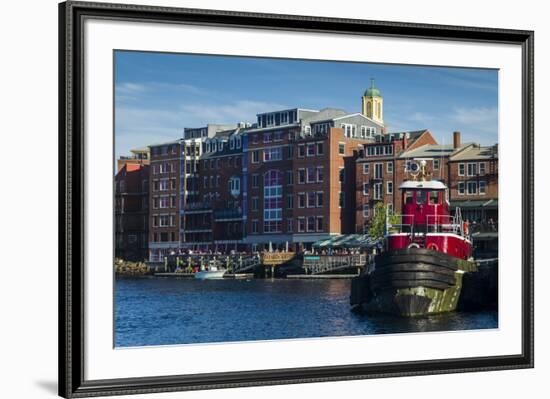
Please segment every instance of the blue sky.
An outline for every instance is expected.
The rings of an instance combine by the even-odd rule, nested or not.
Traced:
[[[384,119],[390,131],[429,129],[440,143],[450,143],[453,130],[462,131],[462,141],[489,145],[498,142],[498,72],[494,70],[375,64],[271,59],[116,51],[115,59],[115,156],[125,155],[133,148],[180,138],[184,127],[197,127],[212,123],[234,124],[240,121],[255,122],[257,113],[295,107],[318,109],[329,107],[341,108],[349,112],[360,112],[362,94],[373,78],[384,99]]]

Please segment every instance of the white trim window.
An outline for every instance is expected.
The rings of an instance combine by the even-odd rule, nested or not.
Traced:
[[[479,165],[479,174],[480,176],[484,176],[486,173],[486,162],[480,162]]]
[[[299,168],[298,171],[298,184],[305,184],[306,179],[306,175],[305,168]]]
[[[382,199],[382,183],[375,183],[373,186],[373,197],[375,200],[379,200]]]
[[[468,181],[467,184],[467,194],[470,195],[476,195],[477,193],[477,182],[473,181]]]
[[[393,172],[393,163],[394,162],[390,161],[386,163],[386,171],[388,174],[392,174]]]
[[[364,218],[368,218],[369,216],[369,205],[368,203],[364,203],[362,209],[362,213]]]
[[[293,232],[293,220],[294,219],[291,218],[287,219],[287,232]]]
[[[339,142],[338,147],[338,154],[341,155],[345,155],[345,143]]]
[[[324,155],[324,143],[321,141],[316,143],[317,155],[319,156]]]
[[[468,176],[476,176],[477,174],[477,163],[469,163],[468,162],[467,167]]]
[[[363,166],[363,174],[369,174],[369,165],[368,163],[364,163]]]
[[[305,144],[299,144],[298,147],[298,158],[304,158],[305,156]]]
[[[369,183],[365,182],[364,184],[363,182],[363,194],[364,196],[368,196],[369,194]]]
[[[462,196],[465,195],[465,182],[458,182],[457,188],[458,194]]]
[[[324,176],[323,172],[324,170],[323,166],[318,166],[316,169],[316,179],[318,183],[322,183],[324,180]]]
[[[485,195],[486,193],[486,181],[479,181],[479,195]]]
[[[374,166],[374,178],[377,179],[382,179],[383,177],[383,164],[381,163],[375,163]]]
[[[305,193],[301,192],[302,193],[298,193],[298,208],[305,208]]]
[[[259,151],[257,150],[253,151],[252,152],[251,159],[251,163],[255,164],[259,163]]]
[[[393,194],[393,182],[391,181],[387,181],[386,184],[386,193],[389,195]]]
[[[323,207],[324,203],[323,202],[323,198],[324,192],[322,191],[320,191],[316,193],[316,206],[319,208]]]
[[[305,217],[298,217],[298,232],[305,232]]]
[[[307,195],[307,208],[314,208],[315,206],[315,192],[308,192]]]
[[[323,216],[317,216],[316,219],[316,231],[320,232],[323,231],[323,220],[324,220]]]
[[[458,166],[458,175],[461,176],[465,176],[465,164],[463,163],[459,163]]]
[[[315,152],[316,148],[315,147],[315,143],[307,143],[306,148],[306,156],[309,157],[315,156]]]
[[[282,147],[272,147],[270,148],[264,149],[264,162],[267,162],[278,161],[282,160],[283,150],[282,152]]]
[[[440,160],[438,159],[434,159],[433,162],[433,170],[439,170],[440,168]]]

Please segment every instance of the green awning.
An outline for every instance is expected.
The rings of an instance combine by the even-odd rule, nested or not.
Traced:
[[[498,209],[498,199],[490,199],[488,200],[476,200],[454,201],[450,201],[451,208],[455,208],[458,207],[462,209]]]

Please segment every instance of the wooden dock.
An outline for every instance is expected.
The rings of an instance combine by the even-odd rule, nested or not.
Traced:
[[[195,273],[170,272],[169,272],[158,272],[153,274],[155,277],[188,278],[194,278]],[[225,273],[222,278],[233,279],[250,279],[254,278],[254,273]]]
[[[298,274],[294,275],[287,275],[286,278],[291,279],[351,279],[358,276],[358,274],[308,274],[310,275],[302,274]]]

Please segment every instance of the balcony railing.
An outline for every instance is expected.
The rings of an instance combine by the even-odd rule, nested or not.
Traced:
[[[215,210],[214,213],[214,219],[220,221],[218,220],[237,219],[242,219],[243,215],[242,209],[236,208],[226,208],[228,209],[223,209]]]
[[[195,202],[193,203],[187,203],[185,206],[185,210],[206,210],[211,209],[212,206],[211,203],[205,202]]]

